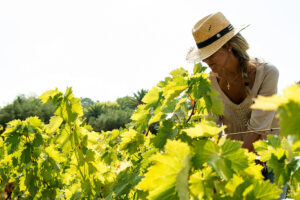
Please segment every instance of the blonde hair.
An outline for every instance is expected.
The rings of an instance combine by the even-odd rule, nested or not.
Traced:
[[[249,78],[247,72],[247,67],[249,63],[250,59],[249,54],[248,56],[247,50],[249,49],[249,45],[245,38],[239,33],[237,34],[226,43],[231,46],[233,54],[238,58],[242,71],[242,77],[244,81],[244,86],[245,84],[247,94],[251,94],[251,91],[249,85]]]

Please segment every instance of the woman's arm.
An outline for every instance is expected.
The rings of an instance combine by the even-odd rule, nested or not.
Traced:
[[[273,95],[277,93],[277,87],[278,83],[279,73],[276,67],[272,65],[268,64],[265,64],[264,69],[264,74],[262,82],[257,94],[255,97],[259,95],[265,96],[269,96]],[[274,111],[252,110],[250,119],[249,120],[247,124],[248,128],[248,130],[259,130],[272,128],[271,127],[275,114],[275,111]],[[247,148],[252,151],[253,151],[253,142],[254,142],[260,139],[265,139],[266,135],[270,132],[258,132],[260,133],[246,134],[244,137],[244,143],[243,147]]]

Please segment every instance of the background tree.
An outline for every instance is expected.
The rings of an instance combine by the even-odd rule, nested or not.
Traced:
[[[145,95],[147,92],[147,90],[143,89],[140,90],[133,94],[133,103],[136,107],[141,104],[143,104],[142,100]]]
[[[118,98],[116,101],[120,106],[121,109],[135,109],[137,107],[135,103],[135,99],[133,97],[129,96],[125,96],[125,97]]]
[[[16,98],[12,103],[5,106],[1,109],[0,110],[0,123],[4,128],[6,125],[6,123],[15,119],[25,120],[27,117],[34,116],[38,116],[43,122],[48,123],[51,116],[53,116],[55,107],[51,103],[43,104],[42,104],[40,99],[36,97],[25,97],[24,95],[20,95],[16,97]]]
[[[88,98],[81,97],[80,100],[81,98],[81,104],[84,110],[85,109],[86,109],[90,107],[90,106],[95,104],[95,103],[92,99]]]
[[[96,131],[117,129],[124,126],[131,121],[130,118],[137,106],[143,103],[142,100],[147,92],[144,88],[135,93],[131,96],[127,96],[119,98],[114,102],[96,102],[89,98],[83,97],[80,98],[84,113],[84,118],[86,123],[90,124]],[[7,122],[17,119],[24,120],[28,117],[33,116],[38,116],[44,123],[48,123],[50,118],[54,113],[54,107],[51,103],[42,104],[40,99],[36,97],[25,97],[25,95],[19,95],[13,102],[0,109],[0,124],[5,128]],[[2,132],[0,129],[0,133]]]
[[[107,113],[104,113],[100,115],[96,118],[90,118],[89,123],[93,128],[96,131],[107,131],[115,129],[123,128],[131,121],[130,118],[132,114],[133,111],[128,110],[114,109],[110,110],[108,110]]]
[[[121,104],[121,106],[116,102],[102,102],[104,103],[99,102],[89,107],[85,113],[84,112],[84,117],[87,123],[91,125],[95,131],[102,131],[100,130],[106,131],[114,129],[117,129],[121,127],[125,127],[126,124],[130,122],[130,117],[132,114],[134,110],[129,107],[126,107],[127,104],[125,100],[129,98],[121,98],[123,99],[118,99]]]

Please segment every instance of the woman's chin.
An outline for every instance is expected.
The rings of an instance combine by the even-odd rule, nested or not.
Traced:
[[[212,74],[218,78],[220,78],[219,74],[216,72],[212,71]]]

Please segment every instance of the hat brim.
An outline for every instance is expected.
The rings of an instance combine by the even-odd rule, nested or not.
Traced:
[[[238,33],[250,25],[242,25],[241,27],[237,28],[235,28],[222,37],[217,40],[211,44],[205,47],[200,49],[197,47],[192,47],[188,53],[186,57],[186,60],[189,62],[194,63],[198,63],[207,58],[213,54],[217,51],[232,38]]]

